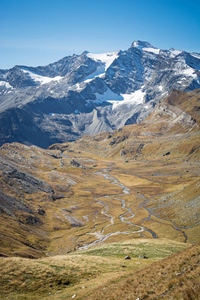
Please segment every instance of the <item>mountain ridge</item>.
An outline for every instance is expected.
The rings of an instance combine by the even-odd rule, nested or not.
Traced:
[[[92,54],[86,51],[79,55],[68,56],[56,62],[43,67],[36,67],[16,66],[9,70],[0,70],[0,123],[3,131],[0,135],[0,144],[17,141],[29,145],[34,144],[45,148],[56,142],[63,142],[75,140],[86,134],[95,134],[102,131],[111,131],[127,124],[138,123],[145,119],[153,110],[156,103],[160,100],[166,98],[173,89],[190,91],[200,87],[200,55],[177,50],[162,50],[152,46],[149,42],[135,41],[128,50],[101,54]],[[39,138],[29,134],[30,127],[34,127]],[[13,123],[13,115],[20,115],[20,121]],[[27,132],[24,137],[25,128],[22,124],[24,120],[27,125]],[[95,116],[97,110],[101,126],[97,122]],[[29,115],[26,122],[22,116]]]

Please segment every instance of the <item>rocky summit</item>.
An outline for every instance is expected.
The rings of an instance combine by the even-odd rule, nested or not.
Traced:
[[[156,103],[168,96],[172,90],[191,91],[200,87],[200,54],[187,52],[173,49],[165,50],[158,49],[147,42],[135,41],[128,50],[110,53],[94,54],[85,51],[80,55],[69,56],[49,65],[36,67],[16,66],[8,70],[0,70],[0,145],[9,142],[18,142],[28,145],[35,145],[45,148],[55,143],[74,141],[84,135],[105,132],[109,132],[130,124],[139,123],[151,113]]]

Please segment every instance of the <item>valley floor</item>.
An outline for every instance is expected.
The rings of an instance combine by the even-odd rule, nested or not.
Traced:
[[[0,292],[3,299],[141,299],[199,299],[199,261],[200,224],[199,143],[199,90],[189,94],[176,91],[156,107],[154,112],[141,124],[131,125],[110,133],[102,133],[95,136],[86,136],[76,142],[63,144],[54,144],[47,150],[32,146],[28,146],[16,143],[4,144],[0,149],[0,267],[1,271],[0,282]],[[124,260],[128,254],[132,259]]]
[[[49,243],[46,253],[50,257],[33,259],[14,257],[0,257],[1,281],[1,294],[4,299],[120,299],[199,299],[199,260],[200,250],[199,246],[191,246],[191,242],[197,244],[199,236],[199,225],[192,210],[194,206],[188,201],[192,185],[193,194],[197,184],[196,171],[192,163],[179,164],[160,160],[153,163],[147,160],[133,161],[100,159],[90,152],[78,151],[74,148],[65,152],[58,158],[51,157],[44,160],[47,170],[40,164],[40,176],[41,180],[45,180],[55,189],[66,181],[70,181],[70,187],[65,196],[47,203],[41,201],[37,204],[45,210],[42,220],[44,224],[34,228],[35,233],[45,229],[48,233]],[[191,211],[190,220],[184,217],[184,207],[189,206]],[[183,190],[185,196],[177,206],[176,196],[180,197]],[[17,246],[16,253],[28,249]],[[124,260],[127,255],[131,256],[131,260]],[[25,159],[30,159],[28,152],[27,154]],[[72,225],[66,229],[66,224]]]

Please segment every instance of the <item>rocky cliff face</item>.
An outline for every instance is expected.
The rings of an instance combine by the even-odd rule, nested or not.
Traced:
[[[66,57],[52,64],[42,67],[36,67],[16,66],[9,70],[0,70],[0,123],[1,127],[0,144],[16,141],[26,144],[33,144],[43,147],[47,147],[54,142],[64,142],[74,140],[85,134],[90,134],[117,129],[125,125],[140,122],[148,116],[158,101],[165,98],[174,89],[189,91],[200,87],[200,54],[171,49],[167,50],[158,49],[146,42],[137,41],[133,43],[128,50],[111,53],[98,54],[98,55],[85,52],[83,54]]]

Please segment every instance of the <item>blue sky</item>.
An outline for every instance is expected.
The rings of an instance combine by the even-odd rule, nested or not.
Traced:
[[[131,43],[136,40],[144,40],[159,48],[165,49],[174,48],[193,52],[200,52],[200,0],[96,0],[17,0],[0,0],[0,69],[10,68],[17,64],[33,66],[44,65],[58,60],[63,57],[74,53],[79,54],[86,50],[94,53],[109,52],[120,50],[124,50],[130,47]]]

